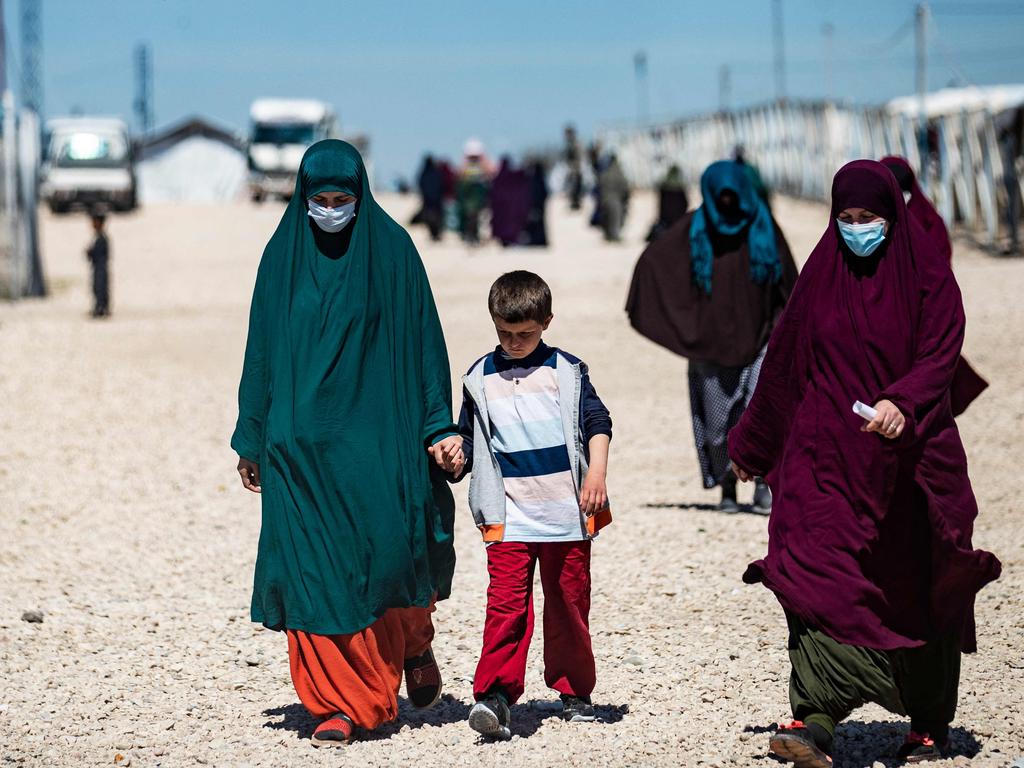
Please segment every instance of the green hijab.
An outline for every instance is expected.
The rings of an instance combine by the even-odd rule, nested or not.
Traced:
[[[294,194],[259,263],[239,394],[239,419],[230,445],[238,454],[260,463],[263,511],[251,611],[252,619],[272,629],[296,629],[318,634],[350,634],[369,626],[389,608],[427,605],[449,595],[455,559],[453,544],[454,501],[446,482],[427,454],[426,447],[457,430],[452,422],[450,371],[442,330],[423,265],[408,234],[373,199],[361,157],[354,147],[339,140],[316,142],[303,156]],[[341,233],[321,233],[307,214],[307,198],[324,191],[341,191],[357,197],[356,216]]]

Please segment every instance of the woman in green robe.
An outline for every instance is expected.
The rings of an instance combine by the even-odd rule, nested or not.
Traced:
[[[294,194],[258,265],[239,395],[239,418],[231,441],[244,487],[262,494],[262,521],[251,609],[252,620],[288,634],[291,672],[299,698],[313,715],[324,719],[312,737],[316,745],[346,743],[355,726],[370,729],[397,717],[397,694],[404,669],[411,701],[427,707],[440,697],[441,678],[430,649],[433,603],[449,596],[454,567],[452,494],[430,455],[448,449],[457,429],[452,421],[450,371],[442,330],[423,265],[408,234],[373,200],[362,159],[350,144],[329,139],[312,145],[303,157]]]

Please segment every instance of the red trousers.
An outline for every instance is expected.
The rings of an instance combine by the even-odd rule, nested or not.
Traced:
[[[596,673],[588,622],[590,603],[590,564],[591,542],[587,541],[533,543],[499,542],[487,547],[489,582],[482,652],[474,678],[474,696],[479,701],[494,687],[502,687],[512,703],[520,698],[524,690],[527,656],[534,625],[533,586],[535,567],[539,561],[544,597],[543,625],[544,643],[544,678],[547,685],[560,693],[588,697],[595,687]]]

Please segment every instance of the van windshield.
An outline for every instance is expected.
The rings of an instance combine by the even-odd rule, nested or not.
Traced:
[[[128,155],[128,144],[125,136],[115,133],[76,132],[55,135],[52,140],[51,153],[55,165],[59,167],[80,167],[111,168],[125,165]]]
[[[314,142],[314,125],[306,123],[295,123],[261,124],[257,123],[254,127],[252,143],[263,144],[273,144],[277,145],[292,144],[308,145]]]

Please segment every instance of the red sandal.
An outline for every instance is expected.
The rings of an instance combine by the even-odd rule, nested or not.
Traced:
[[[316,747],[340,747],[349,743],[355,728],[353,721],[343,713],[339,712],[328,717],[318,725],[311,737],[311,744]]]

